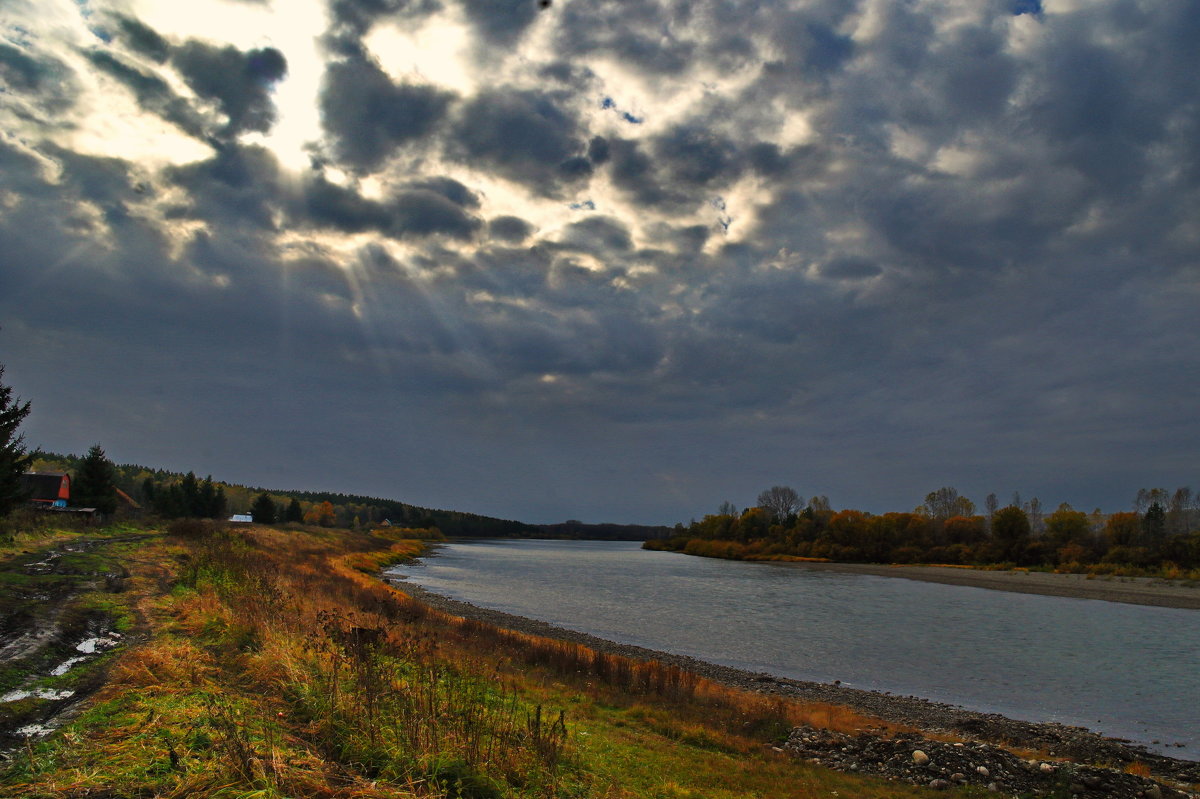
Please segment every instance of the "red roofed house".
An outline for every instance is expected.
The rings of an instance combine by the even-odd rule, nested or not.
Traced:
[[[27,472],[22,477],[22,489],[31,492],[30,501],[35,505],[41,507],[65,507],[70,499],[70,477],[68,473],[54,472]]]

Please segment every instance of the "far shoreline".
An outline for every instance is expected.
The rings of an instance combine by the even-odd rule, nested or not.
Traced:
[[[1019,570],[988,570],[947,566],[902,565],[827,562],[767,561],[771,564],[799,569],[868,575],[1021,593],[1095,600],[1188,610],[1200,610],[1200,586],[1182,584],[1158,578],[1101,576],[1081,574],[1039,572]]]

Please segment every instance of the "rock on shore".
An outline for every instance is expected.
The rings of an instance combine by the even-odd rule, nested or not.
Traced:
[[[947,743],[916,734],[901,734],[891,738],[885,738],[866,732],[854,736],[810,727],[795,728],[783,748],[798,758],[837,770],[868,774],[938,789],[970,784],[1006,794],[1043,795],[1068,793],[1072,796],[1119,799],[1183,799],[1187,793],[1146,778],[1118,770],[1058,761],[1027,760],[1001,747],[985,743]]]

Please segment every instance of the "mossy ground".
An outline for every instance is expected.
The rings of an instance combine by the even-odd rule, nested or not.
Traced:
[[[432,611],[376,579],[381,565],[418,554],[423,544],[345,531],[252,529],[207,532],[187,539],[163,534],[114,547],[127,574],[122,592],[79,597],[80,607],[103,614],[141,636],[102,667],[105,679],[83,712],[48,739],[30,741],[0,774],[0,794],[27,797],[359,797],[412,796],[503,797],[906,797],[926,794],[925,790],[800,764],[773,749],[792,725],[802,721],[850,730],[877,723],[836,707],[792,704],[733,691],[664,665],[600,654],[576,645],[507,632]]]

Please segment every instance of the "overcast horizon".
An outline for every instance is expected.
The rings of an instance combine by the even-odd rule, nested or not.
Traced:
[[[78,454],[99,441],[112,459],[274,488],[342,491],[537,523],[565,521],[671,524],[712,513],[726,499],[743,508],[771,484],[867,511],[912,510],[930,490],[951,485],[981,506],[988,492],[1108,512],[1129,508],[1139,487],[1199,485],[1200,288],[1200,1],[1030,0],[533,0],[9,0],[0,7],[0,350],[6,381],[34,409],[22,428],[29,446]]]

